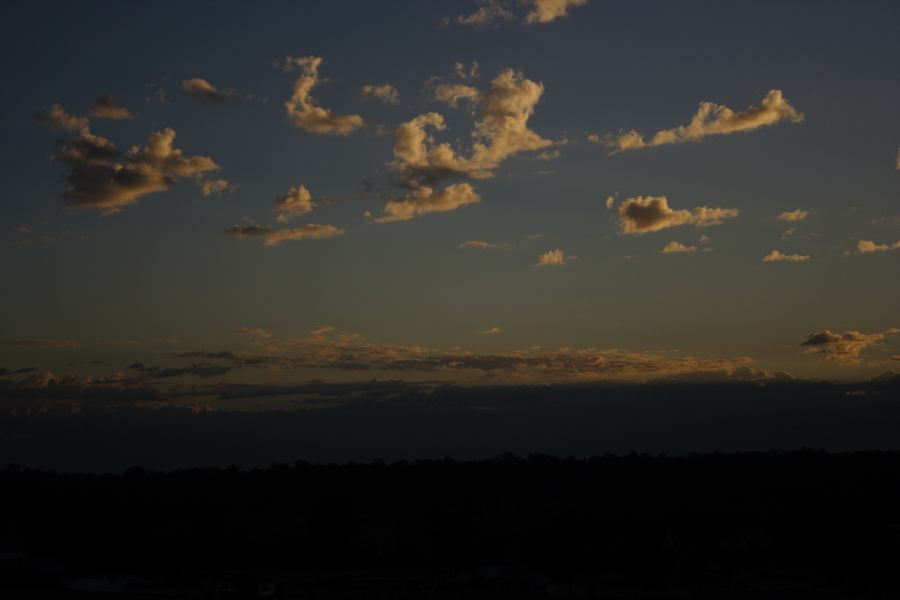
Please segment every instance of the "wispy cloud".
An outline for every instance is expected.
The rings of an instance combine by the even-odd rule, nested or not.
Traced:
[[[362,117],[354,114],[340,115],[334,113],[330,110],[319,105],[311,93],[319,84],[319,70],[324,60],[318,56],[290,57],[285,58],[284,71],[299,70],[301,74],[295,82],[292,95],[284,104],[289,119],[292,124],[310,133],[323,134],[346,135],[363,126],[364,122]]]
[[[289,229],[274,229],[269,227],[256,225],[240,226],[234,226],[226,230],[227,234],[239,239],[250,238],[262,238],[264,246],[275,246],[285,241],[308,239],[322,239],[345,235],[345,230],[329,225],[307,224],[299,228]]]
[[[808,255],[790,254],[785,254],[776,249],[770,252],[763,257],[763,262],[805,262],[812,258]]]

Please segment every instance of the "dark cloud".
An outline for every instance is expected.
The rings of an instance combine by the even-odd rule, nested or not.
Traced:
[[[134,119],[135,115],[131,113],[127,107],[111,96],[99,96],[89,110],[90,114],[94,117],[115,120]]]
[[[139,373],[145,378],[149,380],[154,380],[167,379],[188,376],[194,376],[202,378],[210,378],[225,375],[231,371],[233,367],[221,365],[215,365],[204,363],[195,364],[188,367],[173,367],[165,368],[157,366],[146,366],[142,363],[134,363],[129,365],[128,369]]]
[[[312,239],[321,239],[345,235],[345,230],[329,225],[307,224],[299,228],[289,229],[275,229],[268,227],[256,225],[242,226],[234,226],[226,230],[226,234],[239,239],[250,238],[262,238],[264,246],[274,246],[289,240]]]
[[[134,148],[123,154],[119,153],[111,141],[83,129],[75,140],[63,142],[60,151],[52,157],[69,168],[67,179],[69,184],[63,194],[68,207],[98,209],[108,213],[119,212],[123,207],[133,204],[142,196],[153,193],[167,191],[174,182],[180,179],[199,177],[206,172],[217,170],[219,166],[210,158],[203,156],[185,157],[181,150],[174,148],[175,131],[169,128],[161,132],[151,132],[147,143],[142,149]]]
[[[884,342],[887,336],[900,333],[900,329],[891,328],[884,331],[867,334],[855,330],[851,330],[841,333],[826,330],[819,332],[810,333],[800,346],[807,348],[806,353],[815,353],[823,355],[826,359],[845,364],[859,364],[862,360],[863,355],[867,350]]]

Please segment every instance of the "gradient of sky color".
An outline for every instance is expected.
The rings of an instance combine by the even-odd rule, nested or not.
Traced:
[[[787,1],[735,2],[591,0],[549,23],[504,22],[479,28],[440,22],[478,9],[472,1],[343,1],[313,2],[159,2],[152,5],[108,2],[8,2],[0,9],[6,93],[2,102],[0,239],[5,286],[0,302],[0,366],[84,374],[120,371],[132,363],[185,364],[177,353],[229,351],[271,355],[319,340],[308,332],[328,325],[327,344],[428,348],[470,356],[608,349],[675,360],[697,359],[700,370],[749,367],[828,379],[866,378],[900,365],[900,249],[860,253],[860,240],[889,245],[900,241],[900,4],[892,1]],[[449,128],[433,135],[467,153],[476,109],[450,107],[431,98],[430,77],[487,89],[495,76],[510,68],[545,87],[528,126],[560,152],[552,161],[525,151],[502,161],[490,179],[469,180],[482,202],[401,222],[374,224],[364,213],[380,215],[386,200],[406,195],[389,166],[397,126],[425,112],[441,113]],[[50,129],[33,118],[58,102],[72,115],[84,115],[101,95],[113,95],[137,116],[126,120],[91,119],[90,130],[125,149],[170,126],[185,156],[209,156],[222,168],[212,175],[237,187],[205,197],[188,177],[111,215],[63,207],[66,168],[49,157],[76,133]],[[770,90],[779,90],[804,119],[691,142],[615,153],[588,138],[634,129],[647,135],[688,123],[703,100],[741,111],[759,104]],[[284,108],[298,74],[278,67],[287,56],[322,56],[316,100],[336,113],[361,115],[368,126],[344,135],[312,134],[290,124]],[[617,205],[636,196],[665,196],[673,210],[706,206],[739,209],[740,215],[709,227],[680,226],[638,235],[625,234],[605,202],[612,195]],[[317,222],[346,230],[340,237],[287,241],[274,246],[226,235],[227,228],[252,222],[278,228]],[[229,373],[228,381],[370,379],[374,371],[327,368],[288,370],[284,362],[269,369],[244,366]],[[284,226],[275,221],[274,200],[301,184],[326,201]],[[877,335],[857,354],[828,353],[835,345],[800,346],[811,333]],[[461,371],[394,368],[374,376],[466,380],[492,374],[490,369]],[[235,98],[217,104],[186,94],[180,83],[194,76],[236,91]],[[400,92],[396,105],[362,97],[361,87],[387,82]],[[535,266],[540,255],[560,248],[569,259],[562,265]],[[479,65],[480,76],[463,81],[452,77],[455,63]],[[763,262],[773,249],[808,260]],[[781,212],[807,210],[802,221],[779,221]],[[661,254],[673,240],[697,251]],[[241,327],[265,330],[270,338],[237,333]],[[528,380],[554,379],[559,375],[537,369]],[[73,340],[78,348],[54,348],[48,340]],[[494,248],[460,248],[471,240],[491,242]],[[668,374],[662,369],[638,373],[639,378]],[[152,97],[165,88],[168,104]]]

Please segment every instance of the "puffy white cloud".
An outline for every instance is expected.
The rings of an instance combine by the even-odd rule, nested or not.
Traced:
[[[396,87],[388,83],[382,84],[368,84],[363,86],[360,91],[363,97],[376,100],[386,104],[399,104],[399,92]]]
[[[699,141],[709,136],[751,131],[766,126],[770,126],[782,121],[798,123],[805,118],[783,96],[781,90],[771,90],[763,99],[760,107],[750,107],[742,112],[736,112],[726,106],[710,102],[702,102],[697,112],[688,125],[659,131],[648,140],[639,132],[632,130],[615,135],[609,135],[595,140],[614,149],[614,152],[679,143]]]
[[[409,220],[415,217],[430,213],[451,211],[463,206],[480,202],[480,197],[469,183],[459,183],[450,185],[436,192],[429,186],[419,186],[406,196],[389,201],[384,205],[384,215],[373,220],[377,223],[385,223]]]
[[[689,246],[679,242],[675,241],[671,241],[661,250],[661,254],[678,253],[687,253],[696,252],[699,248],[696,246]]]
[[[122,155],[109,140],[83,129],[75,140],[63,143],[60,151],[52,158],[70,168],[67,178],[69,184],[63,194],[68,207],[100,209],[106,213],[117,212],[125,206],[135,203],[139,198],[150,193],[166,191],[178,179],[197,177],[220,168],[211,158],[203,156],[185,157],[181,150],[174,148],[175,131],[168,127],[161,132],[152,132],[143,148],[133,147]]]
[[[345,230],[329,225],[307,224],[302,227],[293,229],[275,229],[258,225],[240,226],[234,226],[226,230],[226,234],[240,239],[257,237],[263,239],[263,246],[274,246],[286,241],[292,240],[329,238],[344,235]]]
[[[127,107],[110,96],[99,96],[89,109],[90,114],[94,117],[115,120],[134,119],[135,115],[131,113]]]
[[[88,129],[89,119],[83,116],[77,116],[69,114],[58,102],[52,105],[48,111],[35,117],[37,121],[49,126],[71,131]]]
[[[285,71],[297,69],[302,72],[295,82],[291,98],[284,103],[290,122],[294,125],[310,133],[346,135],[364,125],[364,121],[361,116],[352,114],[340,115],[332,113],[329,109],[319,106],[310,93],[319,85],[319,69],[323,62],[322,57],[310,56],[303,57],[287,57],[285,63]]]
[[[565,254],[561,249],[555,249],[546,252],[540,255],[535,266],[541,267],[548,266],[563,266],[568,263]]]
[[[682,225],[692,225],[698,227],[703,227],[721,224],[725,219],[739,217],[739,210],[713,207],[698,207],[691,210],[674,210],[669,207],[667,198],[663,196],[638,196],[624,200],[618,207],[619,227],[622,232],[628,234],[642,234]],[[607,206],[612,208],[608,198]]]
[[[784,254],[776,249],[765,255],[762,262],[805,262],[810,259],[810,255],[788,254]]]
[[[802,221],[806,219],[809,215],[809,211],[801,209],[797,209],[792,211],[785,211],[779,214],[778,217],[779,220],[790,222]]]

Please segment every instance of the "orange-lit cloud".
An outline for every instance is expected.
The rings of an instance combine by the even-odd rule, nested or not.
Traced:
[[[672,241],[667,244],[664,247],[661,251],[661,254],[680,253],[689,253],[696,252],[699,248],[696,246],[689,246],[676,241]]]
[[[808,255],[790,254],[785,254],[776,249],[767,254],[763,258],[763,262],[805,262],[812,258]]]
[[[863,353],[872,347],[881,344],[887,336],[900,333],[900,329],[891,328],[881,332],[867,334],[854,330],[850,330],[844,333],[839,333],[828,330],[809,334],[806,340],[800,345],[806,348],[805,353],[810,354],[821,354],[828,360],[848,364],[859,364],[862,360]]]
[[[169,128],[160,132],[152,132],[144,148],[134,147],[123,154],[119,153],[111,141],[84,128],[75,140],[62,143],[60,151],[52,158],[70,168],[67,178],[69,184],[63,194],[68,207],[98,209],[108,213],[117,212],[147,194],[166,191],[176,180],[199,177],[206,173],[220,168],[210,157],[201,156],[185,157],[181,150],[174,148],[175,131]]]
[[[319,85],[319,69],[323,62],[322,57],[310,56],[303,57],[287,57],[284,66],[286,71],[297,69],[302,72],[295,82],[293,92],[290,99],[284,103],[290,122],[294,125],[310,133],[346,135],[363,126],[365,122],[361,116],[352,114],[344,115],[335,114],[329,109],[319,106],[315,99],[311,96],[311,92]]]
[[[226,230],[227,234],[239,239],[256,237],[263,239],[263,246],[275,246],[285,241],[307,239],[318,239],[329,238],[344,235],[345,230],[329,225],[307,224],[299,228],[291,229],[275,229],[258,225],[240,226],[234,226]]]
[[[479,203],[480,197],[469,183],[459,183],[450,185],[436,192],[431,187],[425,186],[419,187],[406,196],[389,201],[385,204],[383,216],[372,219],[376,223],[385,223],[409,220],[425,214],[452,211],[462,206]]]
[[[691,210],[674,210],[669,207],[667,198],[663,196],[637,196],[623,201],[618,207],[619,227],[622,232],[628,234],[642,234],[682,225],[692,225],[698,227],[705,227],[721,224],[725,219],[736,218],[740,214],[738,209],[731,209],[712,207],[698,207]],[[607,199],[607,206],[612,209],[612,203]]]
[[[52,105],[48,111],[35,117],[37,121],[52,127],[58,128],[70,131],[82,130],[87,128],[89,124],[89,118],[82,116],[76,116],[70,114],[58,103]]]
[[[287,194],[276,199],[273,211],[280,213],[276,219],[279,222],[286,222],[292,217],[305,215],[311,212],[315,206],[310,191],[303,185],[291,188]]]
[[[858,252],[862,254],[880,252],[887,252],[893,250],[900,249],[900,240],[892,243],[878,244],[870,240],[860,240],[857,245]]]
[[[563,266],[567,264],[567,260],[565,254],[565,252],[560,249],[555,249],[546,252],[540,255],[535,266],[541,267],[548,266]]]
[[[806,219],[809,215],[809,211],[801,209],[797,209],[792,211],[784,211],[778,215],[778,219],[783,221],[790,222],[802,221]]]
[[[388,83],[382,84],[368,84],[363,86],[360,90],[360,92],[364,98],[376,100],[386,104],[398,105],[400,100],[399,93],[396,87]]]
[[[697,112],[688,125],[659,131],[648,140],[639,132],[632,130],[614,135],[601,136],[591,135],[588,139],[612,148],[614,153],[629,150],[680,143],[700,141],[710,136],[750,131],[784,121],[797,123],[803,120],[803,114],[797,111],[784,97],[780,90],[771,90],[763,99],[760,107],[750,107],[742,112],[735,112],[726,106],[710,102],[702,102]]]
[[[110,96],[99,96],[90,107],[89,112],[94,117],[115,120],[135,119],[135,115],[131,113],[126,106]]]

